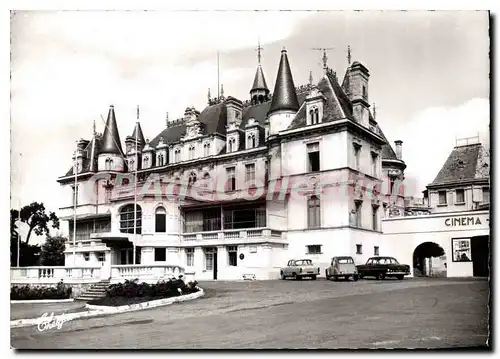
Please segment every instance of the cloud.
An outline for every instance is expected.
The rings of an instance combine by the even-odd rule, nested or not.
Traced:
[[[488,99],[475,98],[459,106],[453,107],[437,107],[429,108],[417,114],[394,134],[394,140],[399,139],[403,141],[403,159],[407,165],[406,174],[408,181],[408,190],[412,192],[407,194],[421,197],[426,185],[432,182],[445,162],[456,143],[456,139],[475,136],[479,134],[480,140],[489,149],[490,104]]]

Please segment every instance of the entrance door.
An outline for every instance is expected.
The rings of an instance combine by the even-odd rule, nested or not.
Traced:
[[[217,270],[218,266],[217,261],[217,252],[216,250],[213,254],[213,279],[216,280],[217,278]]]
[[[98,262],[101,264],[100,277],[101,280],[106,280],[110,279],[111,275],[111,252],[97,252]]]
[[[489,236],[478,236],[471,238],[471,254],[473,265],[473,276],[478,277],[489,277]]]

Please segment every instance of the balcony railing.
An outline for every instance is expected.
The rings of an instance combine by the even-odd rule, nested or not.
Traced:
[[[156,265],[115,265],[111,266],[111,282],[121,282],[125,280],[133,280],[138,279],[141,281],[153,281],[164,280],[181,275],[185,274],[184,268],[178,265],[164,265],[160,264]]]
[[[211,240],[230,240],[248,238],[271,238],[284,238],[284,232],[277,230],[271,230],[267,228],[259,228],[258,229],[228,230],[208,232],[186,233],[182,234],[183,240],[186,241],[192,241],[196,240],[200,241]]]
[[[100,280],[101,271],[101,267],[82,267],[42,266],[35,266],[31,267],[25,267],[11,268],[10,273],[11,282],[20,284],[24,283],[29,284],[51,284],[59,282],[61,280],[65,281],[92,282]]]

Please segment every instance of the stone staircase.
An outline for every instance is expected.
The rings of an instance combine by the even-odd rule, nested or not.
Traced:
[[[103,280],[94,285],[93,285],[79,296],[75,298],[75,300],[88,301],[105,297],[106,295],[106,290],[110,284],[110,280],[109,279],[107,280]]]

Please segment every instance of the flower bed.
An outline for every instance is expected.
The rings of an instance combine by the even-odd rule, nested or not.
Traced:
[[[161,281],[155,284],[138,283],[138,280],[130,281],[126,281],[122,283],[110,285],[106,291],[106,297],[94,300],[88,302],[89,305],[108,306],[120,306],[140,303],[155,300],[194,293],[199,291],[196,281],[187,283],[180,279],[175,280]]]
[[[67,287],[61,282],[55,287],[45,287],[25,285],[20,287],[14,285],[11,289],[10,300],[35,300],[58,299],[71,299],[72,289],[71,287]]]

